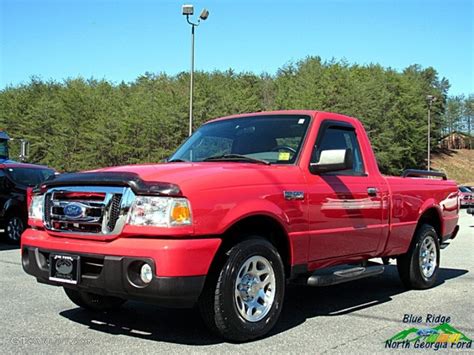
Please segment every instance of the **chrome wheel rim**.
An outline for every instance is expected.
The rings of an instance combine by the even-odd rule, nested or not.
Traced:
[[[264,256],[252,256],[244,262],[239,271],[236,279],[234,296],[235,305],[241,317],[245,320],[251,322],[257,322],[263,319],[269,312],[273,304],[275,297],[276,287],[275,274],[271,263]]]
[[[422,274],[425,279],[429,279],[434,273],[436,269],[437,265],[437,254],[436,245],[434,240],[432,236],[429,236],[424,239],[420,248],[419,260],[420,268]]]
[[[15,241],[19,241],[23,230],[23,222],[17,217],[13,217],[15,218],[10,219],[7,226],[7,235],[10,240]]]

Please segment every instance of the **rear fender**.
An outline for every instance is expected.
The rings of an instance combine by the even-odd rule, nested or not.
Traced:
[[[422,217],[428,210],[433,209],[437,212],[438,219],[439,223],[439,231],[437,231],[440,235],[439,234],[440,239],[444,234],[444,230],[443,217],[442,219],[443,213],[439,205],[434,198],[430,198],[423,203],[418,213],[418,224]],[[432,226],[435,227],[437,226]]]

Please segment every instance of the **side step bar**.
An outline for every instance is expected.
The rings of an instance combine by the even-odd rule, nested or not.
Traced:
[[[318,274],[318,271],[314,274],[309,277],[307,281],[307,285],[311,286],[320,287],[325,286],[334,285],[376,275],[380,274],[384,272],[384,265],[376,265],[378,266],[359,267],[355,267],[347,269],[337,270],[331,273],[324,273]]]
[[[448,246],[451,244],[447,242],[443,242],[442,244],[441,242],[440,249],[444,249],[448,247]]]

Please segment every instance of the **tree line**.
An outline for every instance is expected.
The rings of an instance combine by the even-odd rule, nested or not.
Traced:
[[[399,174],[404,168],[421,168],[425,166],[427,140],[427,95],[434,95],[437,99],[432,106],[432,146],[450,129],[464,129],[468,110],[454,111],[453,98],[448,98],[449,81],[439,77],[435,69],[412,65],[401,71],[383,67],[377,64],[359,65],[336,60],[324,61],[317,57],[308,57],[300,61],[283,66],[274,74],[227,71],[199,72],[195,73],[194,119],[195,128],[210,119],[229,114],[282,109],[313,109],[338,112],[361,119],[367,129],[381,169],[385,173]],[[174,75],[146,73],[132,82],[113,83],[105,80],[75,78],[59,81],[31,78],[28,83],[4,88],[0,93],[0,126],[13,137],[24,138],[30,141],[29,161],[48,165],[60,171],[76,171],[107,166],[159,161],[168,156],[187,137],[188,125],[189,73],[181,73]],[[471,118],[473,97],[461,98],[463,107],[471,106]]]
[[[469,149],[474,149],[474,138],[472,134],[474,129],[474,95],[467,96],[462,95],[453,96],[448,98],[444,118],[443,132],[445,136],[449,135],[454,132],[459,132],[466,133],[470,138],[469,143]]]

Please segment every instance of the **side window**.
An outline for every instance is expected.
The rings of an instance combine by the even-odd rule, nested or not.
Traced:
[[[353,154],[353,165],[352,170],[342,171],[329,174],[344,175],[362,175],[364,172],[364,167],[361,153],[358,141],[354,129],[342,127],[329,127],[322,132],[323,136],[319,138],[317,144],[314,148],[311,163],[318,163],[320,155],[322,150],[351,149]]]
[[[3,169],[0,169],[0,191],[3,191],[6,187],[6,177],[4,172]]]

